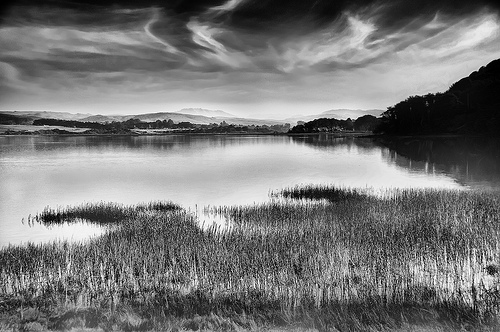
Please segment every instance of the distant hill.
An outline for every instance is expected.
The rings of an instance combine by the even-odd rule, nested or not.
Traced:
[[[209,117],[225,117],[236,118],[236,116],[232,114],[219,110],[211,110],[199,108],[184,108],[180,110],[175,113],[178,113],[190,115],[199,115]]]
[[[34,120],[41,119],[52,119],[87,122],[96,122],[101,123],[126,121],[132,119],[138,119],[145,122],[151,122],[167,120],[171,119],[174,123],[189,122],[193,124],[210,124],[214,123],[219,124],[223,121],[228,124],[241,125],[245,126],[254,125],[258,126],[263,125],[280,125],[285,123],[285,121],[275,120],[258,119],[242,118],[233,116],[227,117],[231,114],[221,111],[212,111],[225,116],[208,116],[180,113],[182,110],[178,112],[161,112],[130,115],[103,115],[99,114],[95,115],[87,114],[74,114],[65,112],[9,111],[0,111],[0,121],[4,121],[8,124],[20,123],[27,124],[31,124]],[[194,113],[198,109],[188,109]]]
[[[356,109],[357,110],[349,109],[332,109],[318,114],[301,116],[297,116],[286,118],[284,121],[295,124],[299,121],[307,122],[315,119],[324,118],[333,118],[341,120],[354,119],[358,118],[365,115],[371,115],[377,117],[379,117],[385,110],[373,109],[366,110]]]
[[[4,113],[0,113],[0,124],[5,125],[24,125],[28,124],[29,126],[33,120],[33,118],[16,115],[8,114]]]
[[[241,125],[267,125],[284,124],[284,121],[274,120],[245,118],[237,117],[226,112],[201,109],[183,109],[177,112],[165,112],[141,114],[128,117],[130,118],[134,118],[149,122],[160,120],[166,120],[170,119],[176,123],[183,122],[190,122],[194,124],[207,124],[216,123],[218,124],[224,121],[228,124]],[[211,116],[195,114],[193,113],[222,114],[218,116]]]
[[[184,114],[173,112],[160,112],[156,113],[150,113],[134,115],[128,117],[131,118],[138,119],[145,122],[152,122],[160,120],[161,121],[170,119],[175,123],[185,122],[189,122],[197,124],[208,124],[212,123],[217,122],[217,120],[205,116],[191,115]]]
[[[51,119],[72,120],[76,120],[80,121],[85,118],[91,116],[91,114],[73,113],[64,112],[42,111],[0,111],[0,113],[4,114],[13,115],[19,117],[34,119],[39,119],[44,118]]]
[[[189,122],[195,124],[207,124],[216,123],[218,124],[224,121],[228,124],[241,125],[267,125],[282,124],[282,121],[270,120],[253,119],[233,117],[211,117],[199,115],[194,115],[175,112],[161,112],[159,113],[151,113],[129,116],[125,120],[132,118],[147,122],[153,122],[158,120],[162,120],[161,121],[170,119],[176,123],[183,122]]]
[[[215,122],[206,117],[202,116],[187,115],[173,112],[158,112],[156,113],[149,113],[133,115],[93,115],[83,119],[80,121],[92,122],[96,122],[103,123],[117,121],[125,121],[131,119],[138,119],[142,121],[149,122],[168,120],[170,119],[176,123],[183,122],[188,122],[200,124],[207,124]]]
[[[378,130],[386,134],[403,135],[444,134],[467,134],[500,136],[500,59],[496,59],[485,66],[456,82],[444,93],[429,94],[422,96],[412,96],[387,109],[383,114],[383,121]]]
[[[128,117],[126,116],[114,116],[96,115],[93,115],[86,117],[79,120],[79,121],[86,122],[97,122],[101,123],[117,121],[123,121],[128,119]]]
[[[343,120],[350,118],[353,120],[366,115],[372,115],[379,116],[382,110],[353,110],[345,109],[329,110],[316,115],[299,116],[282,120],[268,119],[257,119],[238,117],[226,112],[218,110],[211,110],[199,108],[185,108],[175,112],[160,112],[139,114],[125,115],[84,114],[80,113],[74,114],[66,112],[36,111],[0,111],[3,115],[3,121],[11,123],[16,122],[26,124],[31,124],[34,120],[41,119],[53,119],[73,121],[105,123],[118,122],[126,121],[132,119],[137,119],[146,122],[151,122],[167,120],[171,120],[175,123],[188,122],[195,124],[219,124],[223,121],[228,124],[247,126],[253,125],[257,126],[266,125],[270,126],[290,123],[292,126],[299,121],[307,122],[320,118],[333,118]]]

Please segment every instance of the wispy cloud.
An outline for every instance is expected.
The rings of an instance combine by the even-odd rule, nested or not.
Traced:
[[[192,20],[187,23],[187,28],[191,31],[193,42],[202,47],[197,53],[201,57],[192,63],[194,63],[201,67],[208,65],[213,62],[220,65],[234,69],[244,69],[252,66],[252,62],[243,52],[232,50],[216,39],[217,37],[228,32],[221,28],[213,27],[208,24],[201,23],[195,20]]]
[[[228,1],[221,5],[212,7],[207,11],[211,13],[214,12],[226,12],[234,10],[237,7],[242,3],[246,1],[247,0],[228,0]]]
[[[419,7],[408,2],[398,7],[393,2],[375,1],[361,2],[357,5],[341,6],[338,2],[318,1],[309,3],[298,1],[277,1],[229,0],[216,3],[193,2],[191,7],[181,9],[177,6],[120,7],[103,5],[92,13],[84,8],[38,7],[13,8],[0,27],[0,87],[13,103],[23,104],[27,93],[54,105],[61,99],[84,95],[117,102],[120,98],[130,100],[126,95],[148,96],[148,100],[186,102],[192,101],[225,104],[262,103],[287,105],[318,101],[326,107],[384,108],[406,96],[432,89],[443,90],[455,80],[493,59],[500,57],[500,20],[497,10],[486,4],[471,5],[461,1],[454,8],[448,0],[426,1]]]
[[[297,69],[306,69],[312,66],[326,62],[346,62],[355,63],[373,55],[374,51],[367,50],[365,43],[369,37],[376,29],[374,25],[368,21],[363,21],[358,18],[349,14],[345,14],[342,18],[346,22],[345,26],[337,22],[325,29],[291,40],[279,46],[282,51],[279,56],[280,67],[286,72],[291,72]]]
[[[161,39],[152,33],[151,29],[152,25],[153,25],[159,21],[160,17],[159,9],[157,8],[152,8],[153,14],[151,18],[146,24],[144,27],[144,30],[149,37],[153,40],[165,46],[166,51],[170,53],[174,53],[175,54],[180,52],[174,47],[167,42]]]

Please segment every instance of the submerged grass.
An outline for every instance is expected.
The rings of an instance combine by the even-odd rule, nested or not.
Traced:
[[[76,207],[65,207],[67,208],[58,207],[54,209],[47,206],[42,212],[32,217],[28,217],[28,223],[42,223],[46,225],[60,224],[67,222],[71,222],[77,219],[85,220],[93,223],[106,225],[109,224],[121,223],[126,219],[137,217],[139,213],[147,211],[154,212],[166,212],[180,209],[181,207],[171,202],[156,201],[140,204],[133,206],[126,206],[121,204],[103,201],[95,203],[86,203]]]
[[[47,210],[38,217],[40,221],[51,222],[76,218],[119,223],[120,227],[86,243],[57,242],[46,244],[8,247],[0,251],[0,306],[11,308],[18,306],[97,308],[114,313],[127,306],[148,322],[142,328],[149,329],[174,317],[190,320],[197,316],[231,317],[233,322],[248,314],[252,323],[233,326],[247,329],[268,324],[287,325],[335,331],[396,330],[409,324],[436,324],[444,329],[496,326],[500,308],[499,251],[500,213],[500,196],[494,192],[436,190],[392,189],[376,198],[363,191],[332,188],[298,187],[282,191],[285,197],[310,199],[293,205],[285,200],[251,206],[218,207],[217,212],[232,221],[228,231],[213,227],[203,231],[194,216],[170,203],[125,208],[112,204],[98,203],[54,211]],[[315,203],[311,198],[325,199],[329,202]]]

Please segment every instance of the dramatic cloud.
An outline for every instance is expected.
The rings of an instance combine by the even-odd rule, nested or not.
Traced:
[[[100,113],[166,111],[173,111],[183,107],[202,107],[223,109],[232,113],[262,117],[287,117],[297,113],[315,113],[333,108],[385,108],[410,95],[446,90],[450,84],[500,56],[500,17],[495,2],[439,1],[340,1],[320,0],[312,2],[292,0],[167,1],[145,1],[139,6],[137,2],[73,1],[15,1],[3,12],[0,29],[0,109],[46,109]]]

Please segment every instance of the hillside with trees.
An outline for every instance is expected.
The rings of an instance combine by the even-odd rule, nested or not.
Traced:
[[[16,125],[29,124],[34,120],[30,118],[29,117],[17,116],[16,115],[0,113],[0,124],[9,125]]]
[[[319,118],[293,127],[288,133],[308,133],[331,132],[356,131],[370,132],[376,129],[380,123],[380,119],[372,115],[364,115],[353,121],[349,118],[345,120],[340,120],[333,118]]]
[[[453,84],[446,92],[419,96],[412,96],[387,109],[382,115],[382,121],[376,132],[395,135],[459,134],[500,135],[500,59],[497,59]]]

